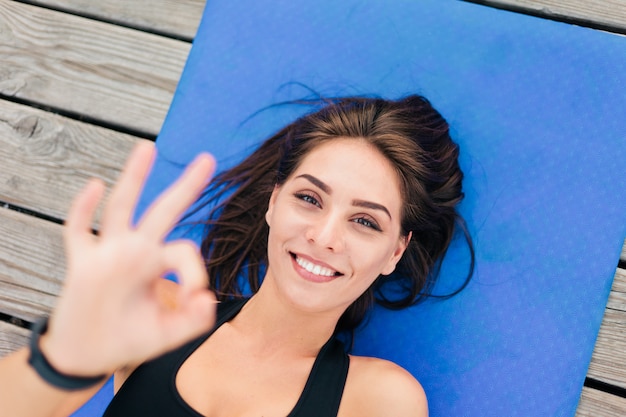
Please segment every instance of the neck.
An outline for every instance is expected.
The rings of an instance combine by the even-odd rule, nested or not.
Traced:
[[[259,290],[246,304],[240,313],[230,324],[241,333],[260,350],[280,351],[286,354],[291,354],[309,356],[316,356],[321,348],[333,334],[338,320],[341,314],[337,312],[319,313],[314,313],[303,311],[282,298],[274,291],[271,282],[266,282]]]

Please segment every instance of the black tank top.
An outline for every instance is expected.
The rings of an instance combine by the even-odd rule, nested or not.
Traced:
[[[177,372],[184,362],[217,328],[237,315],[247,300],[238,300],[218,304],[217,323],[212,331],[158,358],[141,365],[130,375],[115,396],[102,417],[127,417],[134,416],[203,417],[184,401],[177,390],[175,382]],[[341,342],[333,337],[322,347],[315,360],[303,391],[294,408],[286,417],[336,417],[348,372],[349,359]]]

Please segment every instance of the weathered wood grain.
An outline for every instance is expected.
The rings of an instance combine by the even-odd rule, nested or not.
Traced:
[[[27,345],[30,332],[27,330],[4,322],[0,322],[0,358],[1,358],[23,346]]]
[[[52,7],[85,16],[91,16],[113,22],[117,22],[138,28],[170,35],[179,38],[192,39],[195,35],[204,7],[206,0],[116,0],[99,1],[87,0],[36,0],[31,3]]]
[[[601,327],[598,336],[588,372],[588,377],[619,387],[626,388],[626,270],[618,269],[615,276],[613,285]]]
[[[0,1],[0,94],[15,96],[106,122],[153,134],[157,133],[166,110],[188,51],[188,44],[5,0]],[[86,178],[92,170],[115,173],[116,169],[103,162],[101,168],[88,167],[101,152],[112,152],[116,145],[107,145],[110,132],[105,129],[92,131],[90,126],[20,106],[0,103],[0,192],[8,201],[57,216],[65,212],[68,199],[77,189],[79,180],[73,185],[71,175]],[[0,311],[30,320],[50,310],[59,291],[63,274],[63,254],[60,236],[61,227],[41,220],[0,208]],[[195,25],[187,33],[175,20],[191,19],[186,13],[197,1],[138,0],[134,1],[112,0],[101,2],[86,0],[39,0],[40,4],[66,9],[78,14],[95,16],[153,30],[189,36]],[[626,387],[624,334],[626,303],[625,270],[618,270],[590,368],[589,377]],[[588,1],[580,0],[492,0],[492,3],[513,4],[556,16],[566,16],[626,29],[626,0]],[[626,415],[626,399],[585,387],[576,416],[610,417]],[[0,321],[0,356],[25,343],[28,331]],[[52,203],[42,203],[47,197],[42,194],[46,187],[61,195],[68,186],[67,193]],[[61,162],[74,166],[67,171],[57,165]],[[24,172],[30,169],[38,171],[31,178]],[[87,145],[81,138],[101,143]],[[626,244],[620,258],[626,261]],[[128,146],[133,138],[125,138],[122,142]],[[55,188],[58,180],[67,184]],[[28,196],[6,197],[30,193],[34,195]],[[16,168],[20,164],[34,167]],[[85,151],[84,146],[96,146]]]
[[[26,106],[0,100],[0,183],[0,200],[55,217],[63,219],[72,199],[89,178],[95,177],[100,178],[108,185],[113,184],[128,154],[135,143],[141,139],[104,128],[80,122]]]
[[[89,118],[153,135],[157,134],[167,111],[190,47],[188,43],[24,4],[6,0],[0,1],[0,94],[16,97],[82,115]]]
[[[621,417],[625,415],[626,407],[626,398],[613,395],[597,390],[585,387],[582,392],[581,398],[577,410],[576,417]]]
[[[584,22],[590,23],[595,26],[599,26],[607,28],[614,28],[619,32],[623,33],[626,29],[626,0],[599,0],[595,1],[583,0],[483,0],[482,2],[489,5],[514,7],[527,10],[547,16],[561,19],[564,18],[569,20],[574,19]]]
[[[607,304],[607,308],[613,310],[621,312],[626,312],[626,269],[618,268],[615,275],[614,280],[609,299]]]
[[[39,316],[50,312],[60,291],[64,274],[64,256],[62,238],[62,226],[0,207],[0,312],[32,322]]]

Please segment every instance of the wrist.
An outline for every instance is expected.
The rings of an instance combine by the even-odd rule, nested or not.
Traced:
[[[45,355],[42,349],[42,336],[47,332],[48,318],[38,320],[33,327],[30,342],[30,351],[28,361],[30,365],[41,378],[49,384],[57,388],[65,390],[78,390],[90,388],[102,382],[106,379],[107,375],[90,376],[74,375],[63,372],[54,366]]]

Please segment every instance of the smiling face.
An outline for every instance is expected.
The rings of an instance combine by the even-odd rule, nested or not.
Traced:
[[[391,163],[377,150],[362,139],[347,139],[341,138],[324,142],[312,150],[283,184],[276,187],[271,197],[266,217],[269,226],[268,249],[269,263],[264,283],[269,282],[281,297],[307,311],[325,311],[340,314],[363,293],[367,290],[380,274],[391,274],[404,251],[407,240],[401,233],[402,200],[398,177]]]

